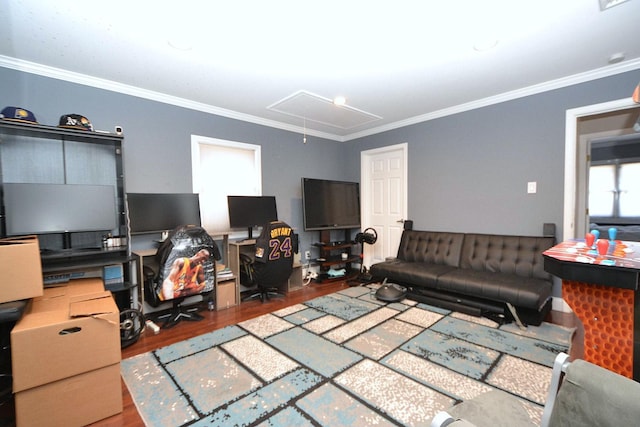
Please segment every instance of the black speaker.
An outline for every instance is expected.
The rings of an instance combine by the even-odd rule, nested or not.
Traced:
[[[413,230],[413,220],[404,220],[404,230]]]

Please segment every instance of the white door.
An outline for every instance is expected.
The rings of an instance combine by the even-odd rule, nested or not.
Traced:
[[[361,156],[361,165],[362,229],[374,228],[378,236],[377,242],[372,245],[365,244],[364,253],[364,265],[368,267],[372,264],[383,261],[388,257],[396,257],[403,229],[403,224],[407,214],[407,161],[408,143],[394,145],[372,150],[362,151]]]

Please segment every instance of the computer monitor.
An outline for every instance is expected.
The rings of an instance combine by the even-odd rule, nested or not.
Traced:
[[[194,193],[127,193],[127,209],[129,220],[129,226],[131,234],[162,232],[172,230],[179,226],[186,225],[201,225],[199,195]]]
[[[248,239],[253,239],[253,227],[261,227],[267,223],[278,219],[277,214],[277,209],[275,196],[235,196],[231,195],[227,197],[228,201],[228,208],[230,228],[247,228],[248,234]]]
[[[29,183],[3,183],[6,234],[11,236],[33,234],[61,233],[99,231],[111,231],[117,227],[116,201],[115,186],[104,185],[56,184]]]

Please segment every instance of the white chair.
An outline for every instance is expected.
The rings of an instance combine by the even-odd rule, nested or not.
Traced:
[[[640,383],[598,366],[582,360],[569,361],[569,355],[560,352],[554,363],[551,382],[541,421],[541,427],[602,427],[637,426],[640,419]],[[432,420],[431,427],[515,427],[534,426],[519,399],[504,392],[493,391],[463,402],[437,414]]]

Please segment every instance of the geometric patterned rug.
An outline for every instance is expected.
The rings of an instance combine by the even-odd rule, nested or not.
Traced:
[[[376,285],[349,288],[121,361],[122,376],[146,426],[262,426],[427,426],[438,411],[491,390],[503,390],[521,399],[534,423],[539,424],[555,355],[568,350],[573,329],[545,323],[522,330],[513,324],[499,325],[491,320],[457,313],[409,300],[395,303],[385,303],[374,298]]]

